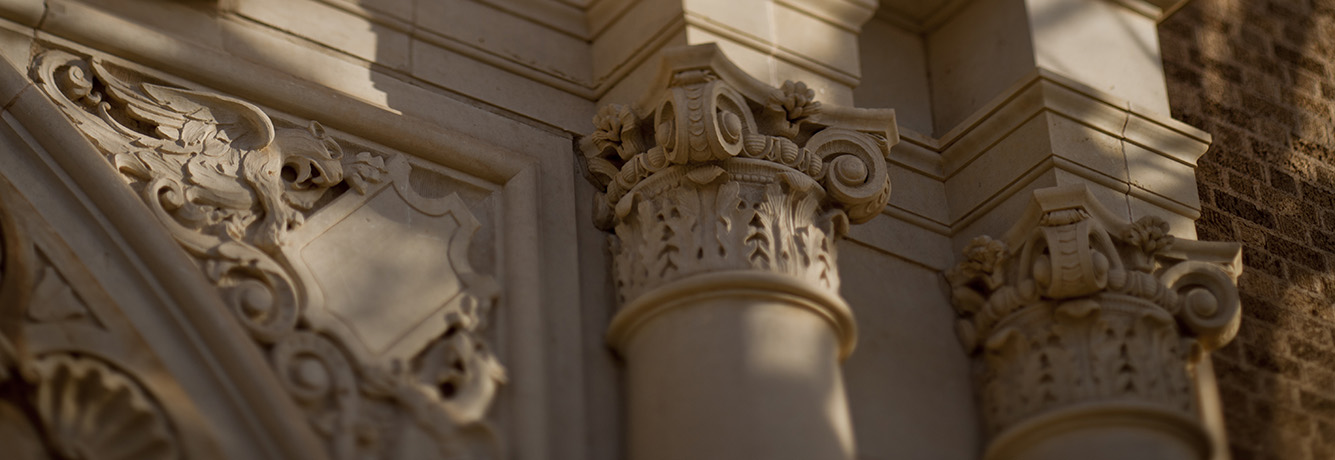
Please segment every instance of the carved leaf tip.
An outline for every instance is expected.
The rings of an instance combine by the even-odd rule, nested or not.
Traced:
[[[815,92],[804,83],[788,80],[777,90],[771,93],[767,106],[771,110],[784,113],[787,121],[794,124],[800,123],[821,112],[821,103],[815,100]]]
[[[1146,216],[1138,220],[1126,229],[1122,237],[1128,244],[1138,247],[1146,253],[1152,254],[1170,247],[1176,239],[1169,232],[1169,226],[1167,222],[1156,216]]]
[[[366,194],[371,184],[379,184],[388,172],[383,158],[364,151],[358,153],[352,160],[345,165],[345,179],[351,188],[355,190],[360,194]]]
[[[619,104],[611,104],[601,107],[593,119],[595,131],[592,135],[592,139],[603,155],[609,158],[613,152],[620,160],[625,161],[640,152],[640,143],[637,137],[639,135],[636,117],[631,109],[627,106]]]

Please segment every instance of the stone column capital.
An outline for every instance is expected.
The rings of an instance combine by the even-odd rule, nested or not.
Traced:
[[[881,212],[889,197],[889,179],[885,161],[899,138],[893,109],[864,109],[822,105],[804,83],[788,81],[777,89],[749,76],[730,61],[714,43],[667,50],[651,91],[631,105],[611,103],[602,106],[593,120],[596,128],[580,145],[590,178],[604,194],[599,224],[607,229],[633,205],[623,201],[643,179],[674,166],[716,166],[729,159],[755,159],[774,163],[813,179],[831,195],[830,206],[844,210],[853,223],[865,222]]]
[[[703,45],[669,51],[651,92],[634,105],[605,104],[594,119],[596,130],[580,145],[589,176],[598,188],[596,218],[600,227],[615,232],[612,242],[619,299],[626,306],[611,330],[613,338],[627,334],[618,325],[639,323],[641,304],[653,304],[654,311],[665,308],[663,301],[635,302],[636,298],[657,299],[684,298],[660,289],[678,290],[700,282],[691,277],[708,274],[717,279],[743,279],[758,295],[786,291],[830,319],[848,352],[853,342],[852,315],[839,297],[833,242],[850,224],[868,221],[883,210],[889,198],[890,182],[886,158],[898,138],[893,111],[823,106],[803,83],[787,82],[777,88],[763,84],[732,65],[715,45]]]
[[[835,241],[851,224],[870,220],[884,210],[891,192],[887,156],[898,139],[893,111],[835,107],[815,101],[815,92],[802,83],[787,82],[776,88],[759,82],[731,63],[714,44],[665,50],[662,68],[638,104],[602,106],[594,120],[596,130],[579,145],[586,172],[597,188],[595,219],[607,231],[619,308],[607,331],[607,342],[626,359],[630,429],[629,458],[638,460],[738,458],[760,454],[769,459],[857,458],[838,362],[852,352],[857,337],[854,316],[839,292]],[[740,426],[754,427],[742,433],[730,431]]]
[[[1147,216],[1131,223],[1100,205],[1083,184],[1037,190],[1027,211],[1002,239],[978,236],[965,248],[963,261],[944,274],[952,287],[958,334],[966,350],[983,363],[979,380],[986,423],[994,438],[988,458],[1009,458],[1030,443],[1048,440],[1054,426],[1078,419],[1086,425],[1115,425],[1137,417],[1158,420],[1204,455],[1210,447],[1199,421],[1193,369],[1203,353],[1222,347],[1236,334],[1241,316],[1236,280],[1242,268],[1240,244],[1175,239],[1162,219]]]

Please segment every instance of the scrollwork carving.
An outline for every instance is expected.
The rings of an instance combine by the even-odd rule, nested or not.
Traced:
[[[432,450],[452,459],[461,451],[483,458],[496,457],[495,438],[483,419],[506,374],[481,337],[485,317],[489,315],[498,290],[493,279],[472,272],[465,260],[452,261],[460,291],[437,313],[445,316],[439,338],[409,355],[411,362],[398,359],[372,362],[345,342],[347,332],[314,328],[310,303],[319,288],[294,262],[291,236],[321,208],[348,193],[368,196],[385,189],[406,187],[410,167],[401,157],[367,152],[351,154],[316,121],[304,127],[278,127],[262,109],[238,99],[184,88],[99,60],[52,49],[39,55],[31,67],[35,82],[93,142],[183,248],[193,256],[257,344],[266,350],[281,384],[308,414],[312,425],[326,440],[334,459],[413,457]],[[465,252],[475,221],[451,250]],[[398,436],[408,428],[426,432],[426,437]],[[420,439],[429,439],[437,444],[423,447]],[[619,137],[604,142],[623,145]]]
[[[884,131],[847,128],[821,121],[824,109],[804,83],[787,82],[781,87],[760,90],[726,79],[713,67],[683,66],[672,71],[663,94],[643,118],[630,107],[613,104],[601,107],[583,155],[590,177],[600,189],[597,206],[600,226],[614,232],[611,243],[618,294],[624,303],[666,282],[712,271],[761,270],[793,276],[825,290],[837,291],[834,242],[850,223],[864,222],[881,213],[889,198],[890,184],[886,160],[893,138]]]
[[[1198,352],[1222,347],[1235,333],[1240,309],[1235,281],[1240,267],[1236,262],[1237,245],[1174,239],[1164,221],[1150,216],[1129,224],[1109,214],[1080,186],[1040,190],[1035,195],[1036,219],[1018,224],[1003,242],[981,235],[965,247],[964,260],[946,273],[958,318],[957,332],[965,348],[982,363],[979,384],[988,426],[995,434],[1028,418],[1089,402],[1131,401],[1153,404],[1193,418],[1196,405],[1191,373]]]
[[[821,183],[830,193],[826,206],[843,210],[853,223],[865,222],[879,213],[889,199],[888,167],[885,161],[892,143],[875,133],[823,125],[816,121],[821,111],[819,102],[814,101],[814,93],[801,83],[786,82],[781,89],[772,89],[767,101],[751,102],[710,69],[685,69],[673,75],[666,95],[654,110],[652,121],[639,119],[628,106],[613,104],[603,107],[594,119],[595,131],[590,137],[594,147],[586,150],[584,158],[593,180],[604,189],[606,206],[616,207],[622,198],[641,181],[670,166],[719,162],[735,158],[763,159],[792,168]],[[655,142],[644,142],[647,135]]]

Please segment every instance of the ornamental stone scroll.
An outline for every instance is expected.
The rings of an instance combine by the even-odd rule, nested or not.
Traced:
[[[884,210],[891,189],[886,158],[898,138],[892,111],[822,106],[803,83],[788,82],[774,89],[737,70],[713,44],[668,51],[653,93],[637,106],[604,105],[593,120],[597,129],[580,144],[587,173],[597,188],[596,224],[608,231],[616,289],[621,308],[608,329],[608,342],[627,359],[630,414],[630,458],[637,460],[679,458],[717,459],[755,457],[782,459],[853,458],[854,450],[839,361],[853,351],[857,331],[851,311],[839,295],[835,242],[851,224],[868,221]],[[786,378],[774,375],[784,367]]]
[[[404,154],[375,151],[345,152],[345,142],[314,120],[300,124],[275,118],[249,102],[205,91],[193,90],[98,57],[52,49],[39,52],[29,68],[35,84],[121,175],[128,193],[136,193],[164,229],[196,262],[257,348],[268,358],[277,382],[306,417],[310,429],[324,440],[328,459],[449,458],[500,458],[502,441],[487,416],[508,374],[486,339],[487,322],[501,289],[496,278],[474,271],[467,257],[472,237],[481,225],[456,192],[427,198],[411,185],[411,174],[431,167]],[[385,255],[400,256],[372,271],[361,269],[386,260]]]
[[[992,438],[985,459],[1107,458],[1210,459],[1210,438],[1201,421],[1202,402],[1196,391],[1196,372],[1206,353],[1227,344],[1238,331],[1241,307],[1235,281],[1242,268],[1239,244],[1185,240],[1169,235],[1167,223],[1153,216],[1127,222],[1101,206],[1082,185],[1037,190],[1029,211],[1002,240],[978,236],[964,250],[964,260],[945,274],[952,288],[959,340],[980,366],[977,378],[985,425]]]

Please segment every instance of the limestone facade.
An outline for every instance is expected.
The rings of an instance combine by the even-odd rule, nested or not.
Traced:
[[[1176,1],[1094,0],[5,0],[0,1],[0,144],[0,442],[22,458],[633,459],[1223,459],[1229,456],[1212,356],[1244,327],[1237,281],[1244,269],[1239,243],[1195,241],[1201,206],[1194,170],[1212,135],[1171,118],[1156,24],[1184,5]]]

